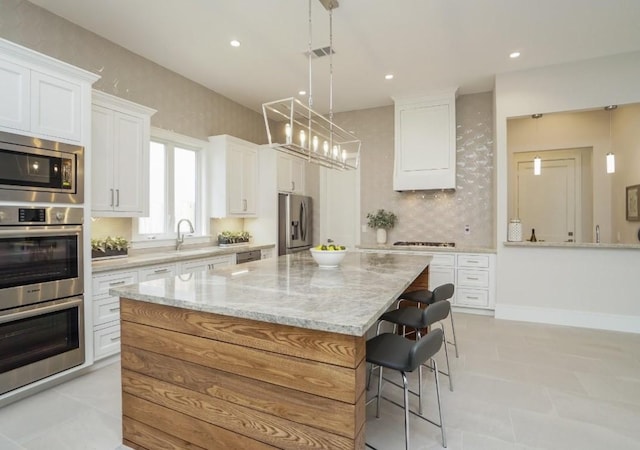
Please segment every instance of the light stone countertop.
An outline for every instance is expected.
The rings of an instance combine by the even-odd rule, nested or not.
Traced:
[[[640,244],[601,243],[587,243],[565,242],[548,242],[544,241],[532,242],[525,241],[519,242],[514,242],[503,242],[505,247],[541,248],[541,247],[552,248],[587,248],[591,249],[595,248],[610,249],[619,249],[640,250]]]
[[[108,292],[112,295],[158,304],[285,325],[357,336],[364,336],[369,328],[374,325],[378,318],[430,263],[432,256],[353,252],[349,252],[338,268],[319,268],[308,251],[299,253],[201,272],[162,279],[112,289]]]
[[[379,245],[372,244],[370,245],[358,245],[357,248],[366,251],[372,250],[385,251],[400,251],[423,252],[432,253],[437,252],[460,253],[471,253],[475,254],[480,253],[497,253],[495,248],[463,246],[449,247],[412,246],[404,246],[388,244]]]
[[[175,262],[210,257],[221,256],[254,250],[275,248],[275,244],[271,244],[257,245],[249,244],[239,246],[229,247],[209,246],[197,248],[187,248],[179,250],[168,250],[153,252],[142,252],[122,258],[98,260],[92,260],[92,273],[97,273],[118,270],[124,270],[159,264]]]

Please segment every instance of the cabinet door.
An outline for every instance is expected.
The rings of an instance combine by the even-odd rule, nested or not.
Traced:
[[[165,264],[167,265],[162,265],[150,267],[146,267],[139,270],[139,276],[140,282],[148,281],[163,278],[172,277],[176,275],[176,268],[175,264]]]
[[[92,211],[104,212],[113,210],[115,195],[113,184],[113,112],[108,109],[95,105],[92,108],[92,133],[91,162]]]
[[[242,182],[243,200],[243,210],[245,214],[257,214],[258,183],[258,160],[257,151],[252,148],[246,148],[243,153],[243,171]]]
[[[291,157],[282,153],[278,153],[277,158],[277,183],[278,191],[285,192],[293,192],[294,188],[291,172]]]
[[[246,200],[244,197],[244,152],[243,148],[237,145],[230,143],[227,149],[227,198],[229,213],[234,214],[245,214],[247,209],[246,204]]]
[[[34,133],[81,142],[81,85],[70,82],[37,72],[31,71],[31,128]]]
[[[21,66],[5,61],[0,60],[0,126],[23,131],[30,130],[29,112],[30,76],[30,70]]]
[[[432,290],[439,286],[448,283],[455,283],[455,269],[452,267],[443,267],[435,265],[430,265],[429,270],[429,289]]]
[[[305,190],[305,162],[301,159],[292,157],[290,162],[291,166],[291,171],[290,169],[293,193],[300,194],[304,194]]]
[[[147,212],[145,206],[145,193],[148,189],[148,152],[145,152],[149,145],[143,141],[144,133],[143,119],[116,111],[114,111],[114,180],[115,198],[114,207],[116,211],[129,213],[133,216],[142,216]]]

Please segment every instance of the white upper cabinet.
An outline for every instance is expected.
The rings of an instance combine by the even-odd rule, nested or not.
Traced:
[[[84,144],[83,127],[83,120],[88,122],[91,85],[100,77],[96,75],[7,41],[0,38],[0,130],[55,140]]]
[[[456,131],[455,104],[456,90],[452,90],[440,94],[411,98],[395,98],[395,147],[394,170],[394,190],[398,191],[409,190],[456,189]]]
[[[97,217],[145,217],[148,213],[150,118],[155,110],[94,90],[92,114],[92,155],[91,159],[92,205],[92,214]]]
[[[207,193],[209,197],[209,217],[256,217],[258,209],[258,164],[257,145],[228,135],[222,135],[209,137],[210,147],[207,158]]]
[[[279,152],[277,156],[277,173],[278,191],[283,192],[299,194],[304,194],[305,188],[305,162],[299,158]]]

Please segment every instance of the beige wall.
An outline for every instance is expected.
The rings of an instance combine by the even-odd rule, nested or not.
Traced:
[[[494,203],[493,112],[493,100],[491,92],[459,96],[456,102],[457,141],[457,171],[455,192],[429,191],[393,192],[394,141],[394,107],[392,106],[335,114],[335,119],[343,128],[353,131],[362,141],[361,164],[361,225],[367,225],[366,214],[381,208],[393,211],[398,217],[397,225],[388,233],[388,244],[400,240],[431,241],[453,241],[460,246],[494,247]],[[375,231],[370,229],[360,235],[362,245],[375,244]],[[467,223],[471,229],[471,235],[464,235],[464,227]]]

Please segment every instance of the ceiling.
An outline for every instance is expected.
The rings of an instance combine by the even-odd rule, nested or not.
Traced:
[[[418,95],[457,86],[460,94],[491,91],[495,74],[523,69],[640,50],[640,0],[339,0],[339,7],[333,11],[333,111],[338,112],[390,105],[394,96]],[[309,70],[306,55],[309,38],[308,0],[29,0],[35,4],[258,112],[263,102],[294,96],[309,86]],[[313,108],[323,113],[329,110],[329,57],[313,60]],[[329,15],[318,0],[312,0],[312,48],[329,46]],[[229,44],[231,39],[238,39],[242,46],[233,49]],[[514,51],[522,52],[519,59],[510,59],[508,55]],[[383,79],[386,73],[394,73],[393,81]]]

